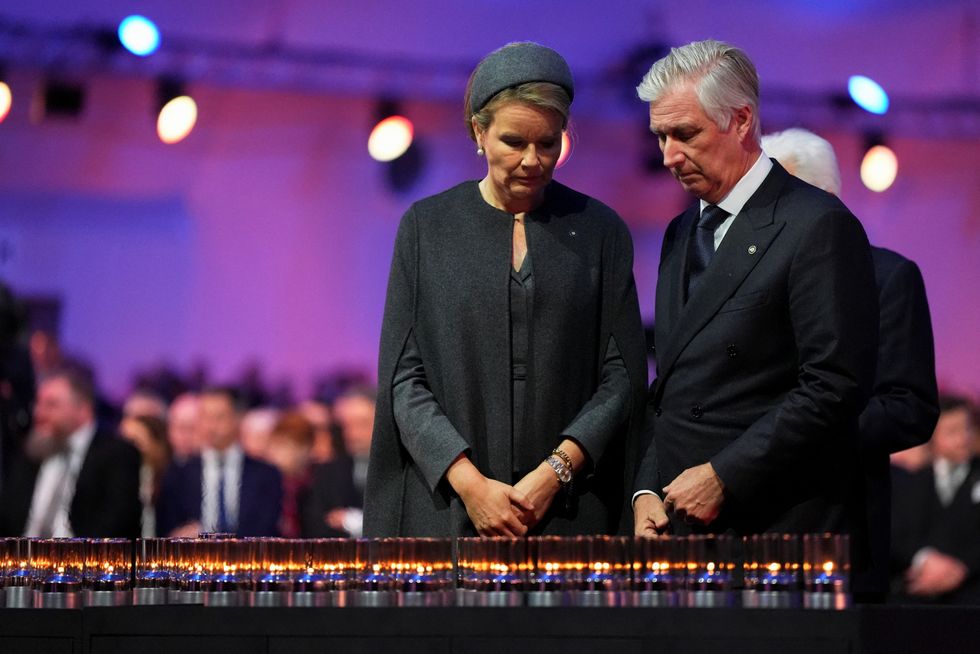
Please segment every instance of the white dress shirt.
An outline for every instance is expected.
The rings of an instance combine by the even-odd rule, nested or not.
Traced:
[[[224,503],[229,528],[234,529],[238,523],[240,493],[244,454],[237,442],[222,452],[209,448],[202,450],[202,484],[201,529],[205,532],[217,531],[219,513],[218,492],[221,467],[224,472]]]
[[[77,478],[96,430],[94,422],[81,427],[70,435],[63,450],[46,458],[39,468],[24,534],[27,537],[46,537],[65,538],[74,536],[69,517],[70,507],[74,496]],[[54,512],[50,533],[45,533],[45,523],[52,511]]]

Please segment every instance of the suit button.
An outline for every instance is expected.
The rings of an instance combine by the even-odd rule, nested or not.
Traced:
[[[691,414],[692,418],[696,419],[700,419],[703,415],[704,411],[700,405],[695,405],[691,410]]]
[[[656,346],[654,345],[650,345],[649,348],[649,350],[651,354],[655,354],[656,352]]]
[[[655,415],[656,417],[660,417],[662,414],[662,408],[658,406],[655,410]]]
[[[727,353],[730,358],[735,358],[738,352],[737,348],[735,344],[729,344],[727,347]]]

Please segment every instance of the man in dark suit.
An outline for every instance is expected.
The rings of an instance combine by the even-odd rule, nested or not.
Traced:
[[[980,459],[973,454],[978,434],[976,411],[967,399],[945,395],[940,400],[941,413],[930,443],[934,459],[931,465],[910,474],[898,469],[894,470],[893,569],[893,590],[899,600],[945,604],[980,604]]]
[[[133,447],[111,434],[96,430],[93,387],[90,380],[81,372],[66,369],[50,373],[40,382],[34,412],[34,428],[25,446],[25,452],[14,463],[0,503],[0,533],[12,536],[51,537],[136,537],[140,534],[139,454]]]
[[[878,247],[871,247],[879,301],[879,349],[873,395],[859,419],[860,432],[859,451],[864,480],[865,504],[871,555],[871,567],[851,578],[851,590],[858,602],[883,602],[889,589],[889,572],[891,495],[890,454],[925,443],[933,431],[939,414],[934,358],[934,348],[929,309],[922,276],[915,263],[893,251]],[[763,135],[762,146],[767,156],[774,158],[792,174],[836,196],[840,195],[841,183],[837,160],[831,144],[816,134],[800,128],[792,128],[779,133]]]
[[[204,447],[201,454],[182,463],[173,463],[165,474],[157,507],[157,526],[160,536],[195,536],[201,532],[235,533],[241,536],[277,536],[282,501],[282,487],[280,473],[272,466],[245,455],[239,443],[240,408],[234,390],[227,388],[213,388],[200,393],[201,435]]]
[[[634,505],[635,533],[645,535],[661,533],[671,524],[675,532],[848,532],[864,543],[857,447],[858,417],[871,394],[877,347],[877,296],[869,245],[862,226],[838,199],[795,178],[761,153],[758,114],[758,78],[753,65],[742,51],[714,40],[678,47],[652,67],[637,90],[650,105],[650,125],[660,142],[665,165],[699,203],[670,223],[663,243],[656,297],[657,378],[648,395],[648,447],[638,469]]]

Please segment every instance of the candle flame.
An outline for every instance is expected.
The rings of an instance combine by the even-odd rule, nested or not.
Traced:
[[[706,568],[707,566],[707,572],[710,574],[714,572],[715,570],[715,563],[713,562],[708,562]]]
[[[781,567],[779,563],[777,563],[773,562],[768,565],[768,570],[772,573],[780,572],[779,571]]]
[[[833,572],[834,568],[835,567],[833,562],[829,561],[828,561],[823,564],[823,569],[826,574],[830,574]]]

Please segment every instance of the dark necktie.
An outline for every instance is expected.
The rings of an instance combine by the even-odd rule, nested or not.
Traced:
[[[687,297],[690,298],[695,292],[702,275],[707,268],[715,252],[714,243],[714,234],[716,229],[730,214],[716,205],[707,205],[703,211],[692,236],[690,244],[688,267],[688,288]]]
[[[218,514],[216,530],[222,533],[229,533],[230,527],[225,500],[225,456],[218,456]]]

